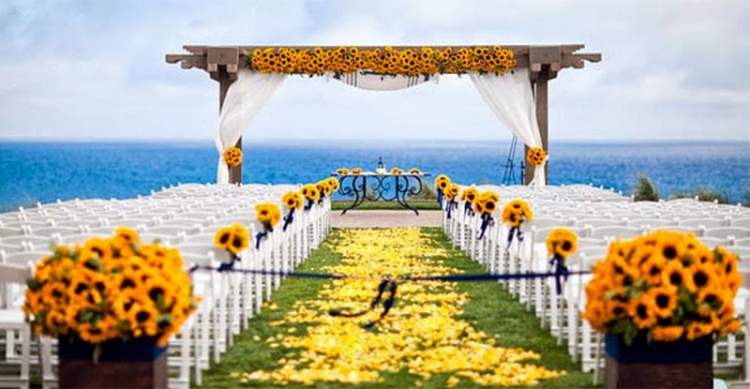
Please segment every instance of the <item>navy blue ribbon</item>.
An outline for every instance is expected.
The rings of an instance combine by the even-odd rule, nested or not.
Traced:
[[[457,208],[458,203],[457,202],[453,200],[449,200],[447,204],[447,218],[450,219],[451,219],[452,211],[453,208]]]
[[[509,233],[507,239],[507,244],[506,249],[507,251],[510,247],[512,243],[514,237],[516,237],[518,241],[519,242],[523,242],[524,237],[521,229],[519,224],[519,226],[514,226],[509,229]]]
[[[261,232],[257,233],[255,237],[256,243],[256,250],[258,250],[262,239],[266,238],[269,233],[269,232],[273,232],[273,228],[269,228]]]
[[[307,202],[304,208],[305,211],[307,211],[311,209],[314,204],[314,202],[309,200],[309,199],[304,200]]]
[[[464,206],[464,212],[465,216],[467,214],[470,216],[474,216],[474,212],[472,203],[468,201],[465,201]]]
[[[288,226],[293,222],[294,217],[294,213],[295,209],[291,207],[290,211],[286,217],[284,217],[285,222],[283,226],[283,231],[286,231]]]
[[[438,188],[436,191],[437,191],[437,201],[440,208],[442,209],[442,203],[443,195],[442,190]]]
[[[562,282],[563,278],[566,282],[568,277],[571,273],[567,267],[564,262],[565,258],[560,255],[555,253],[549,261],[549,264],[555,268],[553,273],[555,278],[556,292],[559,296],[562,292]]]
[[[493,219],[491,215],[486,213],[482,213],[481,218],[482,218],[482,222],[480,228],[480,235],[478,236],[478,240],[482,240],[487,229],[490,225],[493,220]]]

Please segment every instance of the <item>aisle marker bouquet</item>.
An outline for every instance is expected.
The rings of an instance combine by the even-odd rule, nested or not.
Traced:
[[[567,280],[569,271],[565,263],[568,257],[574,254],[577,250],[577,234],[568,228],[558,227],[552,230],[547,236],[545,241],[549,258],[549,264],[554,267],[556,286],[556,293],[561,295],[562,289],[561,277]]]
[[[447,201],[447,218],[451,219],[452,214],[452,210],[458,206],[458,202],[456,200],[459,194],[461,187],[457,184],[451,183],[444,192],[445,197]]]
[[[249,246],[251,239],[250,234],[246,227],[238,223],[233,223],[230,226],[219,228],[214,237],[214,246],[219,249],[226,250],[230,257],[230,261],[227,263],[222,263],[219,269],[220,271],[233,268],[234,262],[240,261],[240,253]]]
[[[465,188],[462,192],[461,196],[461,200],[464,201],[464,214],[468,214],[470,216],[474,216],[473,203],[477,198],[479,194],[477,189],[474,187],[468,187],[470,188]]]
[[[506,250],[510,248],[513,238],[517,238],[519,242],[523,242],[523,233],[521,229],[522,223],[524,222],[533,220],[533,214],[529,205],[526,201],[519,199],[514,199],[506,204],[503,210],[502,215],[503,223],[509,227]]]
[[[594,276],[586,287],[587,303],[584,316],[597,331],[620,335],[628,346],[640,335],[651,341],[671,342],[684,338],[690,341],[714,334],[737,333],[741,328],[741,323],[735,317],[735,309],[733,302],[742,283],[742,277],[738,270],[738,257],[723,247],[711,250],[703,244],[692,234],[672,231],[657,231],[631,240],[616,241],[611,244],[606,258],[596,263],[593,270]]]
[[[97,362],[102,343],[118,339],[126,341],[143,337],[156,339],[157,347],[164,347],[171,336],[178,331],[185,320],[195,311],[199,298],[193,295],[191,280],[184,269],[182,257],[177,249],[165,247],[158,243],[148,244],[142,243],[136,231],[129,228],[119,227],[111,238],[91,238],[82,245],[69,246],[61,245],[54,246],[52,254],[41,259],[35,266],[33,277],[28,280],[23,307],[24,316],[36,334],[59,337],[78,338],[87,343],[95,345],[93,358]]]
[[[497,205],[500,199],[499,195],[491,191],[486,191],[479,194],[479,195],[473,204],[475,212],[480,215],[481,219],[480,234],[478,240],[482,239],[488,227],[492,224],[494,224],[493,214],[497,211]]]
[[[307,203],[304,207],[304,210],[310,210],[315,203],[320,199],[321,194],[316,185],[311,184],[307,184],[302,187],[300,192],[304,197]]]
[[[281,220],[281,212],[278,206],[273,203],[258,203],[256,206],[256,217],[263,229],[263,231],[257,233],[255,238],[256,242],[256,249],[258,249],[262,240],[267,237],[269,233],[273,231],[274,226]]]
[[[288,209],[287,215],[284,216],[284,220],[283,231],[286,231],[289,225],[293,222],[295,210],[302,208],[304,200],[300,192],[291,191],[283,195],[282,200],[284,207]]]
[[[448,176],[444,175],[439,175],[435,180],[434,184],[437,192],[437,200],[440,207],[442,208],[442,200],[445,191],[449,188],[451,184],[451,180]]]

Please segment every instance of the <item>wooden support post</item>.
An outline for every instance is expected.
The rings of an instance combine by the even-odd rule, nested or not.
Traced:
[[[544,68],[539,74],[532,86],[535,91],[536,112],[538,124],[540,132],[543,149],[549,154],[548,135],[548,80],[550,79],[548,71]],[[528,185],[533,178],[533,167],[528,165],[525,159],[529,148],[527,145],[524,149],[524,159],[526,168],[524,174],[524,184]],[[548,183],[548,165],[545,165],[545,183]]]
[[[236,80],[229,75],[223,68],[219,68],[216,79],[219,83],[219,111],[221,112],[228,88]],[[242,182],[242,163],[238,166],[229,168],[229,182],[233,184],[238,184]],[[235,146],[242,149],[242,140],[241,136]]]

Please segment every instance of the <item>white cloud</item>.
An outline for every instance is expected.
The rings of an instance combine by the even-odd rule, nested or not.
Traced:
[[[165,52],[179,52],[182,44],[283,43],[356,44],[586,43],[589,50],[603,52],[604,60],[580,70],[564,70],[550,85],[550,124],[553,139],[707,138],[750,139],[745,117],[750,110],[750,81],[741,76],[749,67],[750,40],[744,39],[745,18],[750,14],[750,3],[742,1],[711,3],[692,1],[573,2],[473,1],[354,1],[194,2],[38,2],[10,1],[0,4],[0,99],[0,137],[212,138],[217,116],[217,85],[198,70],[185,71],[163,62]],[[425,85],[406,91],[376,94],[321,80],[289,79],[271,100],[248,132],[254,137],[395,138],[504,138],[509,137],[467,81],[446,75],[439,85]]]

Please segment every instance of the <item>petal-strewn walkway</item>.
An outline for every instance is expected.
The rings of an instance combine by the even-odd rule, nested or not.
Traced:
[[[369,330],[362,325],[379,316],[381,308],[357,318],[332,317],[328,313],[331,309],[357,311],[365,309],[374,296],[381,276],[443,274],[482,271],[479,266],[449,248],[443,234],[435,230],[404,229],[340,230],[334,233],[327,244],[306,263],[307,270],[367,276],[367,279],[349,279],[329,281],[287,280],[275,296],[220,364],[209,372],[205,382],[208,387],[242,385],[263,387],[293,384],[329,386],[336,383],[345,386],[356,383],[395,387],[425,386],[429,387],[491,385],[514,386],[532,385],[578,387],[589,383],[591,378],[578,372],[561,348],[537,326],[536,321],[494,283],[459,284],[455,283],[399,283],[397,303],[384,320]]]

